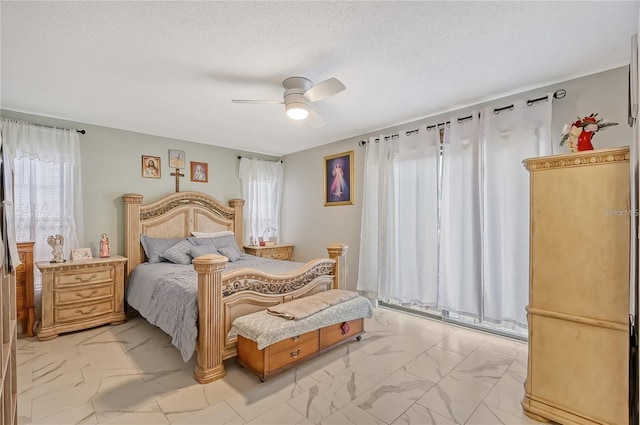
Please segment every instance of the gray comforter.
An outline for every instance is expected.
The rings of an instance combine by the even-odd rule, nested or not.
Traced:
[[[194,270],[192,265],[180,265],[172,263],[164,262],[152,264],[145,263],[136,267],[129,277],[127,284],[127,302],[152,324],[160,328],[172,337],[172,344],[180,350],[182,357],[185,362],[189,361],[195,351],[197,339],[197,274]],[[285,273],[301,267],[305,263],[300,263],[268,259],[242,254],[241,260],[227,263],[226,271],[242,268],[249,268],[258,269],[265,272],[277,274]]]

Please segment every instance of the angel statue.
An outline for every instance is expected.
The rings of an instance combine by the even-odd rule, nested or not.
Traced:
[[[50,261],[53,263],[60,263],[65,261],[63,255],[63,248],[64,240],[62,235],[57,234],[55,235],[50,235],[47,240],[48,244],[52,247],[52,251],[53,259]]]

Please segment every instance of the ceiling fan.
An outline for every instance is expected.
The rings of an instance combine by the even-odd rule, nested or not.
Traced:
[[[233,103],[274,104],[284,104],[288,117],[295,120],[307,120],[307,123],[313,128],[317,128],[322,127],[325,123],[323,119],[309,107],[311,103],[325,99],[342,91],[346,88],[343,83],[333,77],[314,85],[309,79],[302,77],[291,77],[284,80],[282,84],[285,89],[282,101],[278,100],[232,100]]]

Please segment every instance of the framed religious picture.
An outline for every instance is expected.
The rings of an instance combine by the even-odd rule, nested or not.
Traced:
[[[74,260],[79,260],[92,259],[92,253],[90,248],[81,248],[77,249],[72,249],[71,252],[71,260],[76,261]]]
[[[208,182],[208,163],[202,162],[198,162],[190,161],[190,176],[192,182],[204,182],[204,183]]]
[[[347,152],[325,157],[324,160],[324,206],[350,205],[354,205],[353,192],[353,151]]]
[[[185,152],[180,150],[170,149],[169,150],[169,167],[172,168],[184,168],[185,164]]]
[[[154,156],[142,155],[142,177],[149,178],[160,178],[161,176],[160,157]]]

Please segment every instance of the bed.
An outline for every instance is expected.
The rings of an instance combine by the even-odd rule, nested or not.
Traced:
[[[345,244],[331,244],[327,248],[329,258],[320,258],[304,263],[296,264],[294,269],[278,273],[251,268],[235,267],[231,270],[227,269],[229,257],[213,254],[207,254],[193,258],[192,273],[197,283],[197,318],[196,365],[194,376],[199,383],[207,383],[225,376],[223,360],[236,356],[237,337],[229,335],[233,320],[238,317],[266,309],[275,305],[331,289],[346,289],[346,255],[348,248]],[[228,207],[207,194],[196,192],[177,192],[149,204],[143,204],[143,196],[139,194],[123,194],[125,221],[125,254],[128,258],[127,277],[139,266],[145,266],[147,260],[142,244],[144,238],[188,238],[195,232],[209,233],[232,232],[238,247],[242,247],[243,199],[231,199]]]

